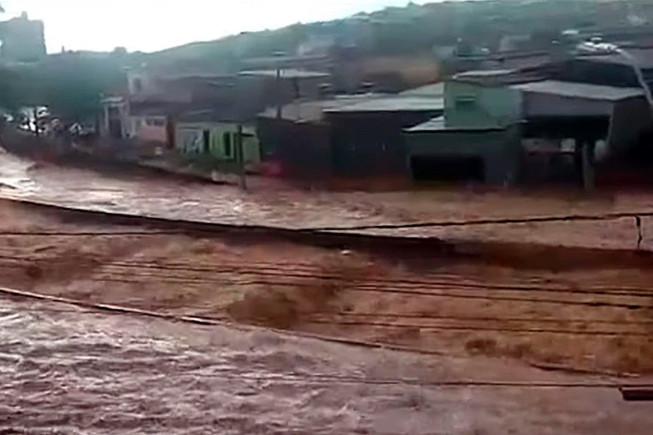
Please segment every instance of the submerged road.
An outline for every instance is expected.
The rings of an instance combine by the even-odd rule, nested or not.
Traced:
[[[118,168],[99,170],[36,164],[5,153],[0,155],[0,197],[25,199],[90,210],[124,213],[233,225],[250,225],[293,229],[362,227],[380,225],[399,225],[438,221],[459,221],[485,219],[509,219],[569,214],[592,215],[638,211],[653,212],[653,193],[622,193],[609,196],[581,196],[577,194],[530,194],[513,191],[475,192],[466,189],[393,192],[316,192],[294,189],[273,180],[251,179],[251,191],[243,192],[236,187],[189,181],[170,175],[155,175],[149,170]],[[434,237],[447,240],[480,240],[613,249],[634,249],[637,245],[637,231],[633,218],[596,222],[552,222],[439,228],[435,227],[398,229],[394,228],[355,230],[359,233],[417,237]],[[653,218],[643,218],[643,249],[653,248],[653,240],[646,237],[653,229]]]
[[[367,350],[262,332],[239,332],[217,327],[208,328],[144,318],[89,312],[66,305],[36,303],[1,299],[0,304],[0,433],[112,434],[116,433],[221,434],[486,434],[525,433],[552,434],[649,434],[653,419],[649,405],[623,403],[617,390],[598,388],[440,387],[428,383],[440,380],[472,379],[497,380],[504,379],[555,382],[592,382],[598,379],[546,374],[522,367],[483,360],[478,361],[447,359],[432,361],[401,353]],[[410,380],[411,384],[374,385],[381,379]]]
[[[112,434],[119,433],[212,434],[491,434],[520,433],[557,434],[649,434],[653,419],[648,403],[624,403],[618,391],[602,386],[610,379],[544,372],[507,360],[478,357],[423,356],[345,346],[265,331],[243,332],[221,327],[206,327],[128,315],[106,314],[62,304],[0,298],[0,433],[51,434]],[[0,166],[0,192],[3,196],[47,201],[88,209],[142,213],[211,221],[225,219],[238,203],[224,198],[223,188],[126,174],[112,177],[85,170],[50,167],[30,168],[23,162],[3,155],[4,164]],[[256,193],[240,201],[267,204],[275,201],[275,195]],[[327,193],[323,210],[338,210]],[[279,219],[294,220],[284,216],[287,204],[275,210]],[[306,213],[320,209],[311,201]],[[193,196],[197,185],[204,196]],[[495,387],[486,383],[510,383]],[[25,222],[28,232],[33,223]]]

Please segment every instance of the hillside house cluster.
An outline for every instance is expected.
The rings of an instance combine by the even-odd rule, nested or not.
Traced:
[[[632,64],[617,55],[596,55],[562,59],[525,59],[525,67],[516,62],[508,67],[457,73],[445,81],[397,93],[380,93],[370,86],[362,86],[358,92],[336,96],[329,73],[289,68],[244,71],[233,75],[198,75],[156,76],[141,71],[129,73],[129,95],[106,100],[102,126],[105,134],[158,142],[186,156],[223,162],[219,169],[232,169],[238,130],[241,126],[244,156],[250,168],[275,168],[274,173],[285,177],[317,181],[332,178],[400,178],[406,180],[441,180],[472,181],[494,185],[510,185],[525,181],[575,178],[587,187],[593,187],[596,167],[637,147],[651,130],[651,107]],[[647,82],[653,79],[653,48],[630,49]]]

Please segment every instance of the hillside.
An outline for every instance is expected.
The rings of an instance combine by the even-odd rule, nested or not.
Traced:
[[[638,0],[617,1],[589,0],[495,0],[491,1],[453,1],[420,5],[410,4],[401,8],[394,7],[367,14],[360,14],[334,21],[292,25],[281,29],[244,33],[209,42],[199,42],[144,55],[143,60],[153,65],[166,65],[175,64],[190,68],[208,67],[225,71],[236,70],[244,59],[268,56],[281,52],[288,54],[325,54],[342,49],[353,50],[357,56],[432,53],[439,47],[456,47],[461,54],[482,48],[493,52],[503,48],[505,36],[513,36],[529,49],[545,48],[562,30],[573,29],[599,31],[609,28],[641,25],[653,21],[653,7]],[[512,43],[510,49],[521,48]]]

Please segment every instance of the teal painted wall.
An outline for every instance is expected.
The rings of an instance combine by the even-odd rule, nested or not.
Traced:
[[[502,86],[483,86],[466,82],[450,81],[445,83],[445,123],[447,127],[503,127],[513,124],[521,118],[521,92]]]

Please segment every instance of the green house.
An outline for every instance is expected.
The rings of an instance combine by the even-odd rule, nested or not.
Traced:
[[[512,71],[474,71],[460,74],[445,83],[444,96],[445,104],[444,115],[405,130],[409,156],[409,164],[414,178],[420,180],[470,180],[499,185],[511,184],[518,177],[520,169],[521,149],[520,121],[522,104],[521,93],[505,85]]]
[[[177,122],[175,128],[176,137],[175,144],[177,150],[190,160],[203,162],[208,165],[212,165],[219,169],[227,171],[237,168],[237,144],[238,124],[233,122],[207,121],[182,121]],[[260,163],[261,159],[260,152],[260,146],[254,126],[243,125],[243,158],[246,166]]]

